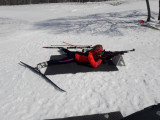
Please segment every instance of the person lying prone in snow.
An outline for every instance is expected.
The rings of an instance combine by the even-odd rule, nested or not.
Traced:
[[[97,45],[96,45],[90,50],[84,53],[82,52],[77,52],[69,51],[69,50],[64,48],[60,48],[60,50],[61,50],[66,53],[66,54],[68,58],[63,59],[59,60],[52,60],[45,62],[44,62],[37,64],[37,68],[40,69],[44,67],[51,66],[51,65],[64,64],[71,62],[77,62],[86,64],[90,64],[93,68],[97,68],[101,63],[104,57],[103,54],[104,54],[103,50],[103,46],[99,44]]]

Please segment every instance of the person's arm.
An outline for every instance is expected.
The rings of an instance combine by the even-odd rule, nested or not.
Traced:
[[[99,59],[96,61],[95,61],[92,53],[90,52],[89,51],[88,58],[89,62],[91,66],[95,68],[99,66],[101,64],[102,60],[100,59]]]

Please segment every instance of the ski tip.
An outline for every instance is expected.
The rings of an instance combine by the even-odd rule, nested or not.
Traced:
[[[61,92],[67,93],[66,92],[66,91],[58,87],[59,88],[55,88],[57,89]]]
[[[64,90],[61,91],[66,93],[66,91]]]
[[[46,47],[41,47],[44,48],[48,48]]]
[[[24,67],[25,63],[21,61],[17,64],[22,65],[23,65]]]
[[[21,60],[20,63],[23,63]]]

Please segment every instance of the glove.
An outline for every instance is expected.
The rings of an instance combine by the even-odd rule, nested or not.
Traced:
[[[106,61],[106,55],[104,54],[102,55],[101,56],[102,61]]]
[[[100,54],[101,56],[104,55],[105,52],[105,48]]]

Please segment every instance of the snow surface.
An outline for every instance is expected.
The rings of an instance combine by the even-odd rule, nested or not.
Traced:
[[[1,120],[38,120],[89,114],[100,113],[104,113],[116,111],[121,111],[123,117],[142,109],[150,105],[155,104],[160,102],[160,38],[160,31],[158,31],[137,25],[138,20],[144,19],[144,21],[147,17],[146,3],[143,1],[123,1],[123,3],[115,7],[107,2],[93,3],[68,3],[46,4],[33,5],[11,6],[0,6],[0,79],[0,116]],[[125,50],[135,48],[136,52],[128,53],[123,56],[127,67],[119,67],[119,72],[95,72],[47,76],[60,87],[67,91],[67,93],[63,93],[58,91],[43,79],[34,73],[18,64],[21,60],[35,67],[37,63],[49,60],[50,56],[53,55],[59,54],[58,50],[44,49],[41,47],[56,44],[62,44],[63,41],[74,44],[94,45],[98,43],[102,44],[106,50],[114,50],[112,51]],[[150,1],[152,13],[152,17],[158,18],[158,1]]]

